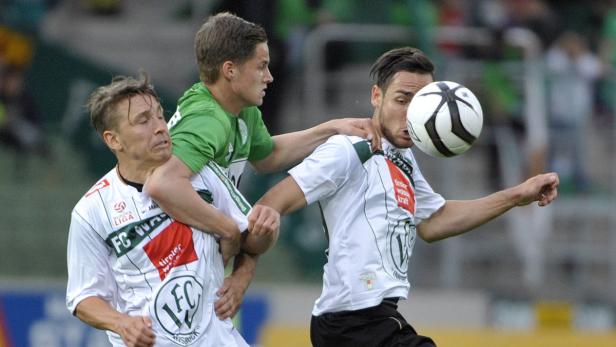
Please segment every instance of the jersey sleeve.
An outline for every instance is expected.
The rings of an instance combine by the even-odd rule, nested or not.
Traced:
[[[171,134],[173,145],[173,154],[177,157],[195,173],[199,172],[208,162],[213,161],[218,153],[225,148],[228,141],[229,127],[216,117],[205,116],[193,116],[184,117],[181,122],[172,128]]]
[[[350,171],[358,168],[351,168],[354,159],[359,164],[359,160],[353,151],[351,142],[346,138],[342,136],[333,136],[328,141],[321,145],[310,155],[299,164],[290,170],[289,173],[293,178],[303,192],[307,202],[309,204],[331,196],[348,180]]]
[[[193,178],[193,186],[197,189],[205,189],[211,192],[212,196],[212,205],[221,211],[222,213],[231,218],[242,232],[248,228],[248,223],[247,216],[251,210],[251,206],[220,167],[212,161],[197,174]]]
[[[251,144],[250,153],[248,159],[250,161],[257,161],[265,158],[271,154],[274,147],[274,143],[272,138],[263,121],[262,116],[259,110],[255,106],[254,111],[255,115],[253,121],[253,132],[251,136]]]
[[[67,256],[68,278],[66,300],[68,310],[74,315],[77,304],[89,297],[99,297],[114,306],[116,288],[109,260],[110,251],[104,241],[88,222],[81,217],[76,210],[72,212],[67,249]]]
[[[413,175],[416,203],[417,208],[415,212],[415,224],[418,225],[423,220],[428,218],[445,204],[445,199],[439,194],[434,191],[421,172],[421,171],[413,155],[411,159],[413,167]]]

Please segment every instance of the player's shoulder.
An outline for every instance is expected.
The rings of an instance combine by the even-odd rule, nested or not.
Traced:
[[[207,88],[200,83],[196,83],[184,93],[178,102],[178,107],[183,117],[186,117],[196,115],[208,117],[222,118],[225,114],[219,103],[215,100]]]
[[[369,142],[363,138],[356,136],[342,135],[338,134],[332,136],[328,138],[327,142],[329,143],[342,144],[349,146],[353,146],[357,143],[365,142]]]
[[[87,191],[81,198],[76,205],[74,210],[84,212],[94,206],[98,205],[99,202],[105,200],[105,197],[113,194],[113,187],[118,184],[114,167],[114,169],[110,171],[100,179],[91,187]]]
[[[362,164],[371,157],[372,157],[373,153],[370,141],[358,136],[340,135],[335,135],[330,137],[326,143],[332,146],[338,146],[341,150],[344,149],[349,155],[356,156]]]

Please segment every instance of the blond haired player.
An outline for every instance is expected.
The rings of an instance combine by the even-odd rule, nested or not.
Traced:
[[[214,313],[214,303],[224,278],[224,262],[237,253],[240,239],[234,234],[200,232],[221,221],[203,219],[195,221],[196,229],[174,220],[161,209],[142,189],[152,170],[168,161],[171,155],[171,142],[162,110],[155,92],[145,77],[139,80],[128,77],[118,77],[111,84],[94,90],[88,102],[93,126],[117,158],[118,163],[83,196],[72,211],[67,254],[68,267],[67,304],[69,310],[88,325],[108,331],[109,341],[115,346],[248,346],[228,319],[219,319]],[[247,216],[251,207],[215,163],[210,163],[192,177],[192,185],[202,199],[201,204],[210,204],[233,222],[240,231],[248,228]],[[244,233],[241,246],[245,252],[262,253],[274,240]]]

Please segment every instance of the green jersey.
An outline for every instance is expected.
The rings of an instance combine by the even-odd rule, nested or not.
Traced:
[[[247,160],[252,161],[263,159],[273,152],[273,141],[262,119],[261,113],[257,107],[246,107],[237,115],[225,111],[213,97],[209,90],[201,83],[195,83],[179,100],[177,110],[168,123],[173,145],[173,154],[188,166],[193,173],[199,172],[208,162],[212,160],[227,170],[227,174],[235,184],[238,184]]]

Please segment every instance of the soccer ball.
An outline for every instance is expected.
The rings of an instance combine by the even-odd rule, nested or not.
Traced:
[[[481,106],[477,98],[469,89],[458,83],[449,81],[437,81],[429,84],[419,90],[410,103],[407,112],[407,126],[411,137],[415,145],[426,154],[436,157],[452,157],[463,153],[470,148],[481,132],[483,123],[483,116]]]

